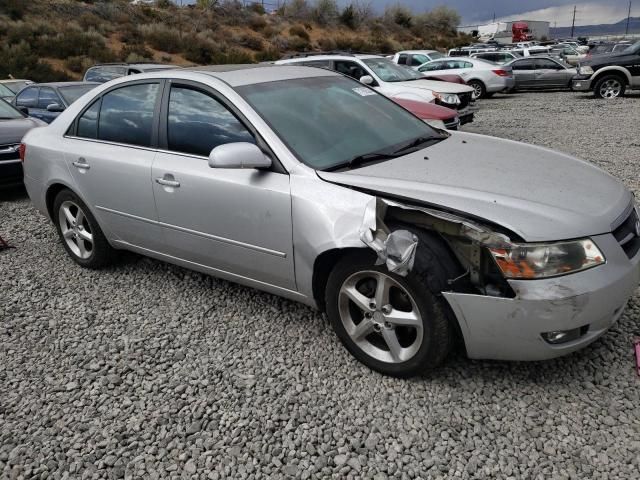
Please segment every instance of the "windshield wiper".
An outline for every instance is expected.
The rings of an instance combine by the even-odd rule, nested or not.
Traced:
[[[407,143],[403,145],[393,152],[393,155],[397,156],[402,155],[409,153],[408,150],[416,149],[416,150],[420,147],[425,146],[425,147],[438,142],[449,137],[444,135],[442,136],[424,137],[420,136]],[[426,146],[425,144],[430,144]]]
[[[356,156],[346,162],[341,163],[324,169],[324,171],[332,171],[341,169],[346,168],[350,169],[358,167],[363,165],[367,163],[385,160],[395,158],[400,156],[394,153],[388,153],[381,151],[377,152],[373,152]]]

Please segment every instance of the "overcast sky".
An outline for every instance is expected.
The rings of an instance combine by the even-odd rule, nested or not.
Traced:
[[[463,24],[471,24],[492,20],[494,13],[497,19],[511,20],[516,19],[545,20],[550,21],[552,28],[557,21],[557,26],[570,26],[573,12],[573,6],[577,5],[576,25],[585,25],[605,23],[614,23],[627,16],[628,0],[577,1],[573,0],[469,0],[403,0],[399,2],[415,11],[423,11],[443,4],[456,9],[461,15]],[[385,5],[398,3],[396,0],[372,0],[375,6],[383,11]],[[640,0],[632,0],[632,16],[640,16]]]

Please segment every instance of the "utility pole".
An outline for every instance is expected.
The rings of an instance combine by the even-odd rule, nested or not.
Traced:
[[[573,13],[573,17],[571,31],[571,38],[575,37],[574,36],[575,23],[576,11],[576,6],[574,5]]]
[[[625,34],[625,38],[628,34],[630,20],[631,6],[632,3],[631,0],[629,1],[628,14],[626,25]]]

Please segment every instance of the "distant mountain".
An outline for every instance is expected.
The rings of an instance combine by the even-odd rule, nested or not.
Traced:
[[[583,36],[617,35],[623,35],[625,31],[627,19],[626,18],[614,24],[605,24],[581,26],[576,26],[574,30],[574,37]],[[550,33],[551,37],[569,37],[571,34],[571,27],[558,27],[556,28],[551,28]],[[640,17],[631,17],[629,24],[629,34],[635,34],[640,33]]]

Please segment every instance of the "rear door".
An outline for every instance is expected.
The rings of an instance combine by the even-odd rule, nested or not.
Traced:
[[[66,160],[77,186],[78,192],[101,222],[118,241],[154,251],[162,251],[164,245],[158,223],[151,181],[151,167],[156,155],[158,112],[163,82],[155,79],[125,84],[107,91],[82,111],[72,126],[65,139]]]
[[[161,148],[153,165],[153,188],[160,223],[167,246],[167,253],[182,260],[214,269],[223,274],[230,274],[289,289],[295,289],[289,177],[283,170],[227,169],[209,167],[208,156],[213,148],[226,143],[243,142],[258,143],[255,134],[243,117],[217,92],[206,86],[193,82],[173,81],[165,95],[160,133]]]

